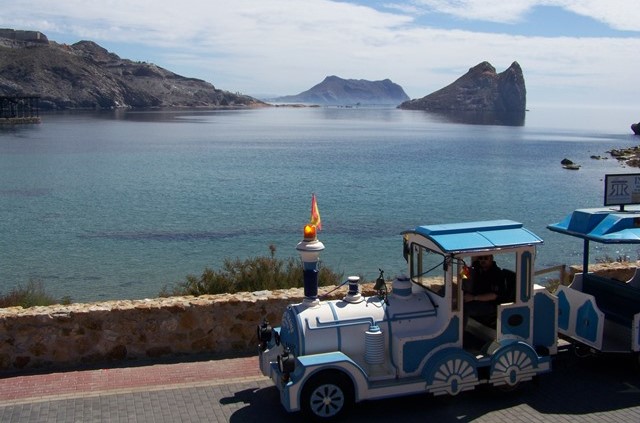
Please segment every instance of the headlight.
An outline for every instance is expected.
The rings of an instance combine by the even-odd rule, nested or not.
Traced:
[[[283,382],[287,382],[289,380],[290,374],[294,372],[295,368],[295,357],[288,348],[285,348],[282,354],[277,356],[277,362],[279,370],[282,375]]]
[[[268,321],[269,320],[264,319],[262,324],[258,325],[257,330],[257,337],[259,341],[259,347],[260,351],[266,351],[268,344],[272,337],[272,333],[273,331],[271,326]]]

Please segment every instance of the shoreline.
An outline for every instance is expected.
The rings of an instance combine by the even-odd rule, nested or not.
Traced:
[[[617,149],[613,149],[608,152],[612,157],[616,159],[620,162],[624,162],[625,165],[632,167],[640,168],[640,145],[637,146]]]

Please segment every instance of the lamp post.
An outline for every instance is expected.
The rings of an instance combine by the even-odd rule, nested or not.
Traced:
[[[307,224],[304,228],[304,239],[297,244],[296,249],[300,254],[303,264],[304,292],[303,304],[309,307],[317,306],[319,304],[318,293],[319,253],[325,249],[324,244],[317,239],[316,228],[314,224]]]

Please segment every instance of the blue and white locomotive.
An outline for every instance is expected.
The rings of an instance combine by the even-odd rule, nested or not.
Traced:
[[[318,297],[317,279],[319,254],[325,247],[317,238],[314,225],[306,225],[304,239],[297,246],[303,261],[305,298],[301,303],[289,305],[284,312],[280,327],[272,328],[266,321],[258,327],[260,368],[263,374],[271,378],[279,390],[281,402],[287,411],[303,410],[316,419],[330,419],[340,415],[356,402],[426,392],[434,395],[457,394],[483,384],[509,389],[551,370],[551,357],[557,352],[558,298],[534,283],[534,265],[536,250],[543,240],[517,222],[506,220],[478,222],[419,226],[403,233],[403,253],[407,263],[407,274],[396,277],[388,294],[383,278],[378,286],[378,295],[364,296],[358,291],[358,277],[349,277],[349,291],[342,300],[321,301]],[[464,290],[473,274],[468,271],[476,258],[491,254],[502,270],[494,313],[481,319],[465,314]]]

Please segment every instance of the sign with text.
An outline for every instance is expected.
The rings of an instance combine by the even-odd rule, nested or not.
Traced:
[[[604,206],[618,205],[622,206],[634,204],[640,204],[640,174],[610,174],[605,176],[605,185]]]

